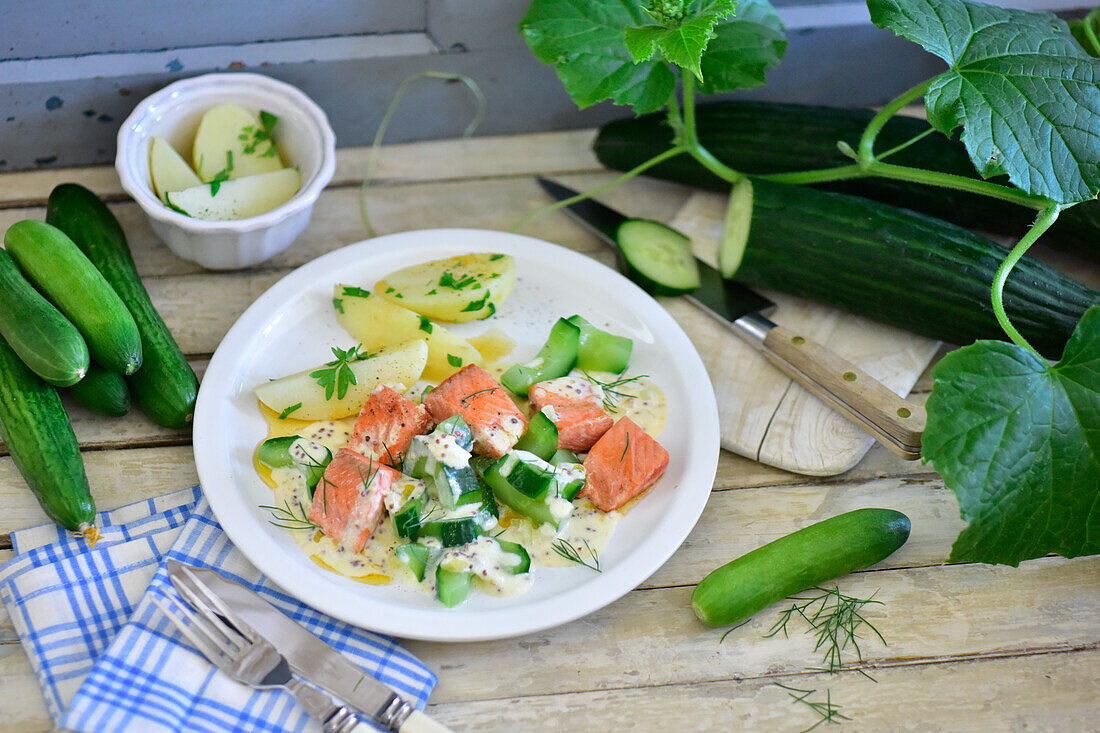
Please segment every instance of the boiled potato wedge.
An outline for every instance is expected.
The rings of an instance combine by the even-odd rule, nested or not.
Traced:
[[[285,167],[270,135],[270,128],[276,124],[274,116],[264,115],[267,125],[262,124],[259,117],[239,106],[227,103],[214,106],[205,112],[200,122],[192,148],[192,165],[202,182],[210,182],[221,174],[227,175],[230,180],[277,170]]]
[[[354,383],[348,383],[343,397],[339,397],[336,389],[327,400],[325,387],[318,379],[324,379],[324,372],[338,366],[332,362],[259,385],[254,391],[259,400],[270,409],[278,413],[289,411],[288,417],[304,420],[331,420],[357,414],[372,392],[380,384],[396,385],[411,386],[420,378],[427,360],[428,348],[425,340],[417,339],[384,349],[364,359],[346,363],[356,379]],[[289,410],[300,402],[300,407]]]
[[[167,194],[168,203],[192,217],[204,220],[223,221],[243,219],[262,214],[283,204],[297,193],[300,186],[300,176],[296,168],[288,168],[223,182],[219,184],[215,193],[211,184],[205,184]]]
[[[166,193],[178,191],[201,185],[202,182],[183,158],[163,137],[157,136],[152,139],[150,147],[150,174],[154,190],[163,203],[167,203]]]
[[[483,253],[463,255],[414,265],[390,274],[376,285],[375,292],[387,300],[435,320],[458,323],[487,318],[496,312],[498,306],[511,292],[515,279],[515,261],[510,255]]]
[[[427,363],[421,378],[434,383],[441,382],[460,368],[471,363],[483,365],[482,355],[469,342],[427,318],[358,287],[336,284],[333,301],[338,322],[367,352],[413,339],[424,338],[428,345]]]

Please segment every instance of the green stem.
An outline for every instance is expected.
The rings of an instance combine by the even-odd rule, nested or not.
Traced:
[[[694,76],[690,73],[682,74],[684,139],[683,144],[687,152],[706,168],[719,177],[733,185],[745,177],[719,160],[698,141],[695,121],[694,88],[695,81]]]
[[[1049,208],[1054,203],[1045,197],[1029,194],[1018,189],[964,176],[904,166],[894,165],[875,160],[866,169],[869,175],[950,188],[983,195],[1038,210]]]
[[[866,166],[875,160],[873,149],[874,143],[880,131],[895,114],[907,105],[924,95],[933,80],[929,79],[904,92],[881,109],[870,122],[861,137],[858,150],[860,162]]]
[[[878,160],[882,160],[895,154],[909,147],[935,132],[935,129],[930,126],[927,129],[908,140],[882,153],[877,156]]]
[[[1000,266],[995,276],[991,289],[992,303],[997,321],[1008,336],[1015,344],[1030,351],[1039,359],[1044,359],[1024,338],[1012,324],[1005,310],[1003,300],[1003,290],[1008,277],[1015,265],[1039,238],[1057,219],[1063,206],[1052,204],[1043,210],[1027,232],[1013,248]]]
[[[591,197],[616,186],[640,174],[646,170],[668,159],[689,151],[684,146],[677,146],[661,153],[613,179],[577,195],[545,206],[523,217],[508,230],[514,232],[528,223],[544,214]]]
[[[867,175],[858,163],[833,168],[759,175],[753,177],[789,185],[809,185],[834,181],[866,177]]]

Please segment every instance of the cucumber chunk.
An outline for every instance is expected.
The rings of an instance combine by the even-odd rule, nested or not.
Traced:
[[[556,425],[544,412],[540,411],[532,416],[528,424],[526,432],[515,445],[513,449],[529,452],[544,460],[549,460],[557,449],[558,441],[558,431]]]
[[[642,219],[629,219],[620,224],[616,236],[620,261],[627,276],[652,295],[673,296],[690,292],[701,286],[698,265],[691,248],[690,239],[681,233],[659,222]]]
[[[573,368],[577,361],[580,327],[563,318],[559,318],[552,327],[548,338],[534,359],[526,364],[516,364],[509,368],[501,377],[501,384],[517,395],[526,397],[531,386],[535,383],[567,375]]]
[[[573,315],[567,319],[580,329],[576,367],[585,371],[601,371],[619,374],[627,369],[632,351],[632,340],[626,337],[613,334],[595,327],[580,315]]]

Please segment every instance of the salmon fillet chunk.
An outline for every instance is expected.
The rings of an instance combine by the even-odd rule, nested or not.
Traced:
[[[435,423],[426,408],[407,399],[388,386],[380,385],[370,396],[361,411],[346,447],[386,465],[397,466],[409,447],[414,436],[429,433]]]
[[[543,411],[558,428],[558,448],[580,452],[588,451],[598,439],[612,427],[613,419],[603,409],[603,393],[601,388],[583,377],[568,376],[533,384],[529,392],[529,401],[533,412]]]
[[[608,512],[618,508],[653,485],[663,474],[669,462],[669,454],[658,442],[627,417],[622,417],[595,444],[584,460],[587,482],[579,496],[588,498],[602,511]]]
[[[502,386],[485,370],[474,364],[470,364],[451,375],[425,396],[424,404],[433,419],[438,423],[456,414],[460,415],[470,428],[473,439],[473,452],[498,458],[508,452],[520,438],[526,429],[527,420]]]
[[[355,552],[360,552],[380,522],[385,512],[384,498],[390,487],[402,474],[376,460],[343,447],[332,459],[314,490],[313,503],[308,518],[320,527],[325,534]]]

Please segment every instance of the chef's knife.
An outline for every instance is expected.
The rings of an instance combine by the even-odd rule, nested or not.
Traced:
[[[170,581],[178,589],[189,581],[184,571],[234,610],[253,629],[271,642],[284,657],[297,675],[329,692],[384,726],[396,719],[406,720],[413,711],[412,706],[384,684],[365,674],[325,642],[288,617],[252,591],[210,569],[187,566],[170,559],[166,564]],[[427,730],[446,730],[440,727]],[[418,723],[422,715],[417,714]]]
[[[819,398],[829,404],[903,458],[913,460],[920,457],[921,439],[926,420],[925,408],[899,396],[846,360],[811,340],[777,325],[763,314],[776,305],[764,296],[736,282],[723,279],[716,269],[698,260],[701,282],[700,289],[684,296],[752,347],[771,363]],[[617,234],[619,227],[628,217],[592,199],[585,199],[566,206],[567,210],[618,251]],[[578,192],[560,184],[538,177],[539,184],[552,196],[560,201],[577,196]]]

